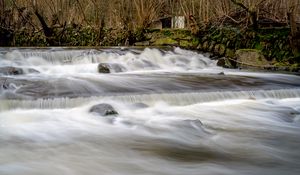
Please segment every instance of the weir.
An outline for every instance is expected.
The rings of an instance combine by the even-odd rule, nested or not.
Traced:
[[[247,99],[251,100],[262,99],[277,99],[296,98],[300,98],[300,89],[283,89],[281,90],[268,90],[246,91],[227,91],[205,92],[197,92],[175,93],[166,93],[150,94],[126,95],[104,96],[97,96],[85,98],[60,98],[48,99],[26,100],[0,100],[0,111],[16,109],[40,109],[73,108],[78,106],[83,105],[92,101],[99,101],[103,102],[108,101],[119,101],[125,103],[144,103],[150,105],[152,105],[160,101],[168,103],[172,105],[189,105],[197,103],[201,103],[217,101],[236,99]]]

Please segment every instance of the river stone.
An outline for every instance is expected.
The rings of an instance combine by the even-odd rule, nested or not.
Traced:
[[[14,67],[8,66],[10,67],[0,67],[0,74],[9,75],[22,75],[26,73],[39,73],[38,71],[30,68],[24,68]]]
[[[116,73],[120,72],[124,72],[126,69],[126,68],[119,64],[115,63],[100,63],[98,66],[98,72],[101,73],[107,73],[116,72]]]
[[[239,49],[241,50],[237,50],[235,54],[237,63],[237,66],[241,68],[256,67],[261,68],[266,67],[270,65],[269,63],[264,56],[259,50],[251,49]]]
[[[107,63],[100,63],[98,66],[98,72],[101,73],[110,73],[111,72]]]
[[[218,58],[217,65],[217,66],[225,68],[233,68],[235,67],[231,64],[230,60],[224,57],[223,57],[219,59]]]
[[[133,108],[142,109],[150,107],[149,106],[143,103],[135,103],[131,105]]]
[[[109,104],[101,103],[103,104],[99,104],[92,107],[89,111],[91,113],[95,113],[102,116],[117,115],[118,115],[118,112]]]
[[[0,69],[0,73],[6,75],[20,75],[24,74],[24,72],[22,68],[10,67],[1,67]]]

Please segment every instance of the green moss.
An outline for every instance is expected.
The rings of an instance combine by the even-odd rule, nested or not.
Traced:
[[[222,44],[221,44],[219,48],[219,55],[222,56],[225,54],[226,50],[226,46]]]
[[[179,43],[180,46],[186,48],[193,47],[194,46],[192,42],[184,40],[181,40]]]
[[[229,58],[234,58],[235,56],[235,51],[230,49],[227,49],[225,53],[225,56]]]
[[[175,34],[169,30],[162,30],[162,34],[165,36],[169,37]]]
[[[178,42],[175,40],[171,38],[162,38],[158,39],[152,44],[157,46],[170,45],[178,45]]]

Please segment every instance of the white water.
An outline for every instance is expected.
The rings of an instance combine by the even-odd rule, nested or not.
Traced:
[[[21,50],[7,51],[0,53],[0,66],[15,66],[25,68],[33,68],[41,72],[22,75],[0,75],[0,83],[8,82],[9,89],[1,87],[0,106],[0,175],[41,175],[65,174],[70,175],[88,175],[101,174],[106,175],[159,174],[168,175],[231,174],[275,175],[300,173],[300,97],[299,77],[290,75],[263,73],[240,72],[216,67],[214,62],[197,53],[178,49],[174,51],[160,51],[155,49],[137,50],[53,50]],[[117,117],[102,117],[88,112],[91,107],[100,103],[109,103],[119,112]],[[97,63],[119,63],[126,68],[125,72],[108,75],[97,74]],[[216,75],[222,71],[225,75]],[[27,97],[23,99],[18,98],[23,95]],[[142,106],[136,103],[145,103]]]

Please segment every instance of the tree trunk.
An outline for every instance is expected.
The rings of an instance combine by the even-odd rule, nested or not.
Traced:
[[[252,26],[254,30],[257,30],[258,28],[257,13],[257,11],[253,10],[254,11],[250,10],[249,13],[250,17],[250,21]]]
[[[254,29],[254,30],[258,29],[257,13],[257,12],[256,8],[250,7],[250,8],[246,6],[239,0],[231,0],[231,2],[245,10],[246,10],[249,15],[250,20],[251,24]]]
[[[295,17],[295,13],[294,11],[287,13],[288,17],[289,23],[291,29],[290,42],[294,56],[300,56],[300,31],[298,31],[297,26],[296,20]]]
[[[51,46],[55,46],[56,44],[56,42],[54,40],[54,33],[53,29],[49,27],[44,18],[38,11],[36,8],[35,12],[34,12],[38,19],[43,29],[43,32],[45,36],[47,41]]]
[[[0,20],[2,16],[3,17],[5,9],[5,4],[4,0],[0,0]]]

